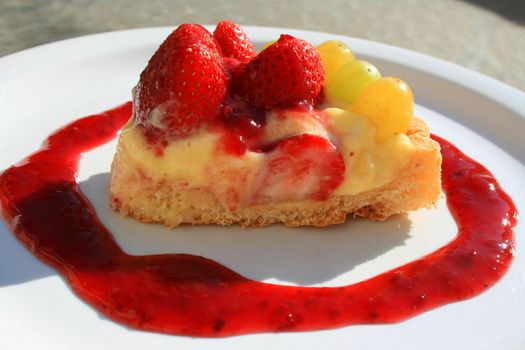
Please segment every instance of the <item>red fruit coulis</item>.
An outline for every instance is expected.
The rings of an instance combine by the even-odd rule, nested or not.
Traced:
[[[257,108],[247,102],[241,96],[229,93],[226,96],[224,104],[221,108],[222,118],[218,119],[214,126],[219,129],[222,135],[221,140],[222,150],[234,156],[241,156],[248,150],[255,152],[264,152],[270,150],[274,145],[261,144],[261,138],[266,121],[266,116],[267,110]],[[278,117],[283,118],[291,111],[300,114],[304,114],[305,118],[316,118],[321,122],[323,122],[321,114],[313,113],[315,107],[321,105],[313,105],[304,100],[284,106],[279,106],[273,109],[277,113]]]
[[[184,254],[171,254],[147,256],[132,256],[124,253],[97,217],[92,206],[79,190],[76,178],[79,159],[83,153],[112,139],[131,116],[131,104],[127,103],[112,110],[78,120],[51,135],[42,148],[21,163],[6,170],[0,176],[0,200],[3,216],[15,236],[39,259],[57,270],[77,295],[107,317],[133,328],[181,335],[211,337],[229,336],[255,332],[282,331],[302,331],[333,328],[354,324],[370,324],[398,322],[435,307],[477,295],[498,281],[507,270],[513,258],[514,245],[513,230],[517,220],[516,208],[488,170],[439,137],[434,137],[441,145],[443,157],[443,188],[447,195],[448,206],[458,225],[458,234],[454,240],[431,254],[362,282],[342,287],[301,287],[273,285],[250,280],[211,260],[202,257]]]

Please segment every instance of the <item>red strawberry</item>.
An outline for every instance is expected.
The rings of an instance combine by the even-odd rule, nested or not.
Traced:
[[[179,137],[186,136],[205,122],[217,116],[226,92],[226,75],[223,68],[222,58],[219,52],[215,41],[209,32],[201,26],[193,24],[184,24],[170,34],[150,60],[145,70],[141,73],[140,80],[135,90],[134,103],[134,110],[137,122],[145,126],[149,136],[158,137]]]
[[[303,100],[312,103],[320,92],[324,82],[324,72],[319,55],[315,48],[306,41],[282,34],[278,41],[262,51],[259,55],[246,65],[244,70],[233,83],[237,92],[245,97],[249,102],[258,107],[269,109],[281,105],[289,105]]]
[[[345,165],[342,157],[334,145],[327,139],[320,136],[308,134],[302,134],[282,140],[267,154],[264,167],[260,174],[255,195],[255,202],[264,203],[268,201],[281,201],[303,199],[325,200],[341,183],[344,179]]]
[[[243,64],[238,60],[234,58],[224,57],[223,60],[224,69],[228,75],[229,79],[231,80],[233,76],[236,76],[241,69],[242,71],[242,66]]]
[[[181,43],[185,44],[189,44],[200,43],[210,49],[212,53],[217,54],[222,58],[221,48],[210,32],[202,26],[198,24],[181,24],[175,31],[177,36]]]
[[[230,21],[225,20],[218,23],[214,32],[213,35],[216,40],[221,47],[223,56],[237,59],[241,62],[248,62],[256,56],[256,52],[254,47],[242,29],[234,23]]]

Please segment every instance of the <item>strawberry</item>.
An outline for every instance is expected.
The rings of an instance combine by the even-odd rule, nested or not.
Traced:
[[[278,106],[294,104],[303,100],[312,103],[320,92],[324,82],[324,72],[319,54],[313,46],[306,41],[287,35],[281,35],[278,41],[268,47],[244,67],[243,72],[232,82],[236,91],[243,96],[252,104],[260,108],[270,109]]]
[[[329,196],[342,182],[344,178],[345,166],[344,161],[337,149],[328,139],[320,136],[308,134],[300,134],[283,140],[278,143],[267,153],[263,169],[259,175],[256,192],[254,197],[256,203],[264,203],[270,201],[281,201],[303,199],[326,200]]]
[[[193,24],[186,24],[179,27],[169,35],[149,61],[147,66],[140,76],[140,80],[135,89],[134,104],[134,111],[137,122],[146,128],[148,136],[164,139],[168,137],[182,137],[187,135],[207,121],[217,117],[226,93],[227,78],[223,66],[222,57],[215,41],[209,32],[201,26]]]
[[[216,54],[222,58],[222,53],[221,48],[217,42],[208,30],[202,26],[198,24],[181,24],[176,30],[176,35],[179,41],[184,44],[188,45],[196,43],[200,43],[210,49],[212,53]]]
[[[234,58],[224,57],[223,60],[224,69],[225,71],[228,75],[229,80],[230,80],[234,79],[232,77],[238,74],[242,69],[243,63],[242,63],[238,60]]]
[[[223,56],[237,59],[241,62],[247,62],[251,60],[257,55],[254,47],[242,29],[234,23],[230,21],[225,20],[218,23],[214,32],[213,35],[220,47],[221,47]]]

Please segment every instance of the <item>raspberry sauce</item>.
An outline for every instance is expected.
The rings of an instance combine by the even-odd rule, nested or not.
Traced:
[[[6,170],[0,176],[0,205],[6,222],[16,237],[38,258],[58,271],[76,294],[105,316],[123,324],[137,329],[189,336],[218,337],[257,332],[302,331],[333,328],[355,324],[372,324],[398,322],[444,304],[473,297],[496,283],[507,270],[513,258],[514,246],[513,230],[517,220],[516,209],[508,195],[504,193],[488,170],[439,137],[434,137],[441,145],[443,157],[443,188],[447,195],[448,206],[458,226],[458,235],[453,241],[427,256],[364,281],[347,286],[330,288],[283,286],[252,281],[209,259],[185,254],[171,254],[148,256],[132,256],[124,253],[97,217],[92,206],[79,190],[76,180],[77,167],[81,154],[112,139],[131,116],[131,104],[127,103],[112,110],[78,120],[52,134],[41,149],[21,163]]]
[[[222,149],[228,153],[235,156],[242,156],[248,150],[257,151],[260,136],[265,123],[265,112],[250,105],[237,95],[227,94],[224,105],[222,107],[222,118],[219,123],[220,132],[222,133]]]

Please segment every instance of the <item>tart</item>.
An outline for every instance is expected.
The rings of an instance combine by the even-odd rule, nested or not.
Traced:
[[[230,21],[221,21],[212,34],[197,24],[183,24],[169,35],[149,61],[133,91],[133,116],[121,133],[111,169],[109,193],[111,207],[122,214],[147,222],[159,222],[171,227],[181,224],[239,224],[246,227],[263,226],[278,222],[291,226],[311,225],[322,226],[344,222],[348,214],[382,221],[392,215],[431,206],[439,198],[441,159],[439,145],[430,138],[429,130],[423,121],[413,116],[413,95],[407,84],[398,78],[382,77],[375,66],[356,57],[343,42],[330,41],[315,47],[301,39],[285,34],[258,53],[240,27]]]

